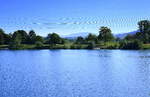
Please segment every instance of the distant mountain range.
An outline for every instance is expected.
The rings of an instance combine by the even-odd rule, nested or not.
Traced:
[[[136,31],[128,32],[126,33],[114,34],[114,36],[122,39],[128,35],[128,34],[133,35],[137,33],[138,32],[140,31],[138,30]]]
[[[79,36],[85,37],[89,35],[88,34],[91,32],[78,32],[80,33],[75,33],[63,36],[62,37],[69,39],[74,39],[78,37]]]
[[[80,33],[75,33],[67,35],[61,36],[64,38],[70,39],[74,39],[78,37],[79,36],[85,37],[89,35],[88,34],[91,32],[78,32]],[[136,34],[138,31],[139,30],[135,31],[124,33],[114,34],[114,36],[122,39],[129,34],[132,35]],[[94,32],[94,34],[95,34],[95,33]],[[97,33],[97,35],[98,35],[98,34]]]

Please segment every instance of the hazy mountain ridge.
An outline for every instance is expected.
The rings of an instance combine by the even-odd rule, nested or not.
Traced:
[[[91,32],[78,32],[80,33],[75,33],[67,35],[61,36],[68,39],[74,39],[80,36],[83,37],[89,36],[87,35]]]
[[[114,34],[114,36],[122,39],[128,35],[128,34],[133,35],[137,33],[138,31],[139,30],[135,31],[124,33]]]
[[[80,33],[75,33],[67,35],[61,36],[64,38],[70,39],[74,39],[78,37],[79,36],[85,37],[89,35],[88,34],[91,32],[78,32]],[[132,35],[136,34],[138,31],[139,30],[135,31],[124,33],[114,34],[114,36],[122,39],[129,34]],[[97,34],[95,33],[91,33],[94,34],[98,35],[98,32]]]

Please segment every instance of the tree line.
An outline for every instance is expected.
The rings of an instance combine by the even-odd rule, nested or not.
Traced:
[[[34,30],[29,31],[29,33],[25,32],[27,31],[22,30],[18,30],[13,33],[7,34],[5,33],[3,29],[0,29],[0,45],[9,45],[9,48],[18,48],[22,45],[25,44],[30,45],[34,45],[32,44],[39,46],[37,45],[42,46],[44,44],[62,44],[64,43],[64,39],[62,38],[57,34],[56,33],[48,34],[47,37],[43,37],[39,35],[36,34]]]
[[[143,44],[149,44],[150,42],[150,21],[148,20],[143,20],[139,22],[138,23],[138,27],[139,25],[138,31],[136,34],[132,35],[128,35],[122,39],[118,38],[119,37],[114,37],[110,28],[106,27],[100,27],[99,31],[99,35],[95,35],[91,33],[86,37],[79,36],[75,39],[71,40],[60,37],[57,33],[50,33],[45,37],[35,34],[37,33],[33,30],[32,30],[27,33],[26,31],[22,30],[18,30],[12,33],[6,34],[4,30],[2,29],[0,29],[0,45],[6,45],[7,48],[12,49],[26,48],[27,46],[32,45],[34,46],[30,48],[46,48],[51,49],[60,48],[83,49],[81,48],[86,49],[100,48],[109,49],[141,49]],[[26,44],[26,47],[25,46]]]

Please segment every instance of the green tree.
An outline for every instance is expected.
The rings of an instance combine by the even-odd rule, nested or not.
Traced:
[[[34,30],[30,30],[32,31],[29,31],[29,44],[35,44],[36,40],[36,34]]]
[[[150,21],[148,20],[143,20],[139,22],[138,21],[139,29],[139,33],[138,31],[135,35],[135,38],[139,40],[144,43],[150,43]]]
[[[150,21],[148,20],[143,20],[139,22],[138,23],[140,32],[146,33],[144,32],[150,32]]]
[[[39,42],[44,43],[44,40],[42,36],[36,36],[35,38],[35,42]]]
[[[95,47],[95,42],[90,42],[87,47],[87,49],[94,49]]]
[[[87,42],[95,42],[95,44],[97,40],[97,36],[95,35],[90,33],[86,38]]]
[[[60,44],[62,39],[61,38],[58,34],[54,33],[50,34],[48,34],[48,38],[47,36],[48,42],[50,44]]]
[[[17,32],[14,32],[12,36],[10,46],[9,44],[10,49],[19,49],[22,39],[21,34]]]
[[[22,30],[18,30],[14,32],[14,34],[19,35],[19,39],[21,39],[18,41],[21,41],[21,44],[27,44],[28,42],[28,33],[27,35],[26,31]]]
[[[39,49],[43,47],[43,43],[39,41],[38,40],[35,44],[37,49]]]
[[[135,39],[137,39],[143,42],[144,42],[144,34],[142,32],[138,32],[134,35],[135,37]]]
[[[77,36],[76,43],[77,44],[83,44],[84,42],[84,38],[80,36],[78,38]]]
[[[101,41],[106,42],[113,41],[115,39],[112,33],[111,34],[111,29],[110,29],[107,27],[101,27],[99,32],[98,39]]]
[[[11,41],[11,35],[9,34],[4,34],[4,39],[5,39],[4,43],[7,44],[9,44]]]
[[[121,41],[120,44],[120,48],[123,49],[141,49],[142,47],[142,42],[138,40],[129,41],[123,40],[125,41]]]
[[[66,44],[64,43],[70,42],[66,39],[62,38],[61,40],[61,44]]]
[[[5,40],[4,36],[4,32],[3,29],[0,29],[0,45],[4,44]]]
[[[11,36],[10,35],[5,33],[3,29],[0,29],[0,44],[9,44],[11,39]]]
[[[43,46],[44,40],[42,36],[36,36],[35,41],[36,48],[42,48]]]
[[[132,35],[128,34],[124,39],[128,41],[134,40],[134,38],[135,40],[134,35]]]

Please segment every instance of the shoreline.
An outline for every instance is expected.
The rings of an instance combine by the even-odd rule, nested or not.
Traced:
[[[57,48],[53,47],[55,48],[51,47],[46,47],[44,46],[39,48],[35,47],[31,47],[21,48],[11,48],[11,49],[7,46],[8,47],[3,48],[5,47],[0,47],[0,51],[3,50],[150,50],[150,48],[146,48],[136,49],[128,49],[114,48],[101,48],[97,47],[89,49],[87,48],[62,48],[64,47],[60,48],[62,47],[58,48],[60,47]]]

